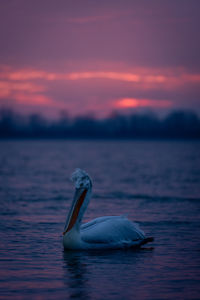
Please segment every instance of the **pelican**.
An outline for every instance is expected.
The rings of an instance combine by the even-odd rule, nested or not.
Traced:
[[[125,216],[106,216],[97,218],[85,224],[81,224],[83,216],[90,201],[92,189],[92,183],[91,179],[87,173],[80,169],[76,169],[71,178],[75,185],[75,192],[72,204],[68,214],[63,234],[63,244],[65,249],[83,250],[86,249],[120,249],[134,247],[139,247],[149,242],[153,241],[153,238],[147,238],[144,233],[137,224],[132,222]]]

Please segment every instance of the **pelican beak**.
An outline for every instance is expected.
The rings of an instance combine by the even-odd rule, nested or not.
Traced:
[[[69,231],[72,229],[76,222],[79,215],[80,210],[85,198],[87,191],[87,189],[83,188],[77,188],[75,192],[74,199],[72,203],[66,223],[64,233],[63,231],[63,235],[64,235]]]

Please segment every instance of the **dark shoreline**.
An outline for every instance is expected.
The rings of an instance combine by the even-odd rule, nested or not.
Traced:
[[[66,115],[57,120],[48,120],[37,114],[27,116],[19,115],[8,109],[2,109],[0,112],[0,139],[61,139],[74,140],[78,139],[111,140],[177,140],[196,140],[200,139],[200,118],[195,112],[189,111],[173,111],[166,116],[165,118],[161,119],[156,115],[152,113],[125,115],[123,115],[116,113],[107,118],[99,120],[94,118],[93,116],[80,116],[72,119]]]

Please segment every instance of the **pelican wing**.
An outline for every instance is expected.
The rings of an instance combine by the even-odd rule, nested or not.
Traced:
[[[96,219],[81,226],[81,236],[82,240],[88,243],[97,243],[114,244],[118,244],[122,243],[127,244],[143,240],[145,237],[144,233],[139,227],[136,223],[134,223],[129,220],[124,216],[110,216],[106,217],[101,217]]]

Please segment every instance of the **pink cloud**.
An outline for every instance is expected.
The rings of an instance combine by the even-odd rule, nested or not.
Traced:
[[[21,93],[17,93],[14,95],[14,99],[18,102],[16,103],[28,105],[47,106],[45,105],[55,106],[56,104],[53,100],[43,95],[38,94],[34,95],[27,94]]]
[[[106,70],[84,70],[73,72],[71,67],[69,72],[54,72],[43,70],[27,68],[28,69],[13,69],[4,67],[0,69],[0,93],[1,105],[5,104],[7,99],[9,104],[10,100],[20,106],[43,107],[58,113],[61,109],[66,109],[74,115],[85,113],[89,111],[102,115],[110,112],[114,109],[136,108],[140,107],[163,108],[170,108],[175,102],[173,97],[177,91],[182,91],[188,87],[194,86],[198,86],[200,82],[200,74],[192,74],[183,69],[159,69],[155,70],[148,68],[134,68],[122,67],[117,70],[114,67],[112,71]]]
[[[0,97],[1,97],[5,94],[9,95],[13,93],[11,92],[18,91],[25,91],[31,93],[40,92],[45,90],[45,88],[43,86],[39,85],[29,82],[20,82],[4,81],[0,81]]]
[[[0,73],[0,78],[9,80],[13,81],[17,81],[34,80],[40,79],[45,80],[55,80],[59,79],[59,74],[48,72],[43,71],[41,70],[27,69],[23,69],[21,70],[17,70],[15,71],[11,70],[3,72]]]
[[[41,70],[29,69],[25,69],[13,71],[12,70],[0,72],[0,78],[11,81],[16,81],[37,80],[39,79],[48,81],[69,80],[67,81],[74,80],[72,81],[79,80],[100,79],[121,81],[133,83],[144,84],[149,88],[155,84],[157,84],[169,86],[180,85],[184,84],[188,82],[192,82],[196,83],[200,82],[200,74],[194,74],[188,73],[184,70],[175,69],[171,70],[162,69],[158,70],[154,70],[146,68],[136,68],[135,71],[124,72],[122,71],[87,71],[63,73],[55,72],[49,72]]]

